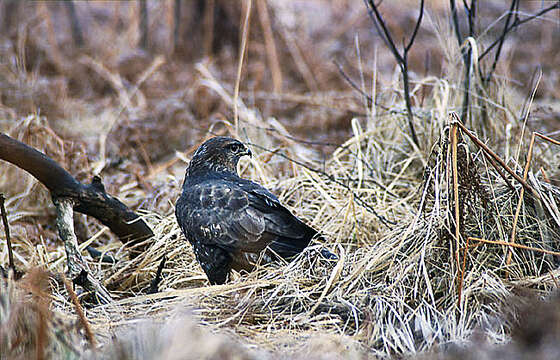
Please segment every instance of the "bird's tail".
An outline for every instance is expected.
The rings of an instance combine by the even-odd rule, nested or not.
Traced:
[[[291,238],[280,237],[274,241],[269,245],[270,250],[282,258],[287,260],[293,257],[302,252],[309,243],[311,239],[311,237],[297,239]]]
[[[311,240],[317,233],[315,232],[312,234],[308,234],[311,235],[299,239],[289,238],[285,238],[283,237],[276,240],[269,245],[269,247],[274,253],[278,255],[282,258],[288,260],[302,252],[309,244]],[[320,253],[323,258],[330,260],[337,260],[338,258],[336,255],[326,249],[321,249]],[[323,238],[319,236],[319,239]]]

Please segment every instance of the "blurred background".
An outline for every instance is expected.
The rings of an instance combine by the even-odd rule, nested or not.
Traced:
[[[205,76],[195,67],[202,64],[231,94],[235,84],[246,1],[195,0],[189,1],[32,1],[5,0],[1,3],[0,68],[0,126],[5,130],[19,118],[34,113],[45,116],[51,127],[64,136],[85,142],[88,153],[99,153],[95,139],[108,127],[112,127],[106,142],[110,157],[124,157],[137,160],[144,167],[156,162],[177,150],[184,150],[198,142],[211,126],[232,118],[232,110],[217,93],[204,84]],[[363,3],[355,0],[266,1],[253,0],[250,15],[247,48],[240,87],[240,96],[246,104],[257,109],[264,119],[274,117],[293,134],[321,142],[339,143],[348,135],[351,117],[364,117],[362,100],[340,73],[337,64],[359,85],[361,75],[369,93],[374,71],[379,97],[390,97],[399,86],[394,58],[377,35]],[[555,128],[559,126],[556,103],[559,97],[560,33],[559,16],[557,9],[509,34],[496,75],[524,94],[529,90],[531,77],[537,68],[541,67],[544,75],[535,97],[550,106],[539,109]],[[415,44],[410,53],[409,66],[413,83],[432,75],[442,79],[459,74],[452,70],[461,63],[456,51],[457,43],[450,27],[449,1],[426,2],[426,13]],[[418,14],[418,0],[385,1],[380,7],[397,44],[409,37]],[[509,2],[490,1],[479,4],[477,17],[481,46],[491,43],[501,32]],[[545,1],[522,1],[520,10],[532,14],[551,2]],[[412,106],[421,106],[432,85],[422,84]],[[318,146],[316,150],[327,153],[332,150]],[[461,25],[466,30],[465,17],[460,16]]]

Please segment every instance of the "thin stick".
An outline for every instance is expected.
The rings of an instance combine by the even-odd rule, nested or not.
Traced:
[[[262,30],[263,32],[266,50],[267,60],[271,69],[271,74],[273,86],[273,90],[276,94],[282,92],[282,74],[277,52],[276,45],[274,39],[270,18],[266,0],[257,0],[257,7]]]
[[[535,132],[534,135],[539,137],[543,139],[556,145],[560,145],[560,141],[558,141],[556,140],[539,133]]]
[[[497,172],[502,178],[509,188],[513,191],[515,190],[514,186],[512,185],[505,175],[502,170],[495,161],[492,157],[485,152],[483,152],[484,155],[486,159],[487,159]]]
[[[249,24],[252,5],[252,0],[248,0],[247,5],[245,17],[243,27],[243,32],[237,72],[237,77],[235,85],[233,100],[234,110],[234,120],[235,130],[239,133],[238,120],[238,103],[239,91],[241,79],[244,56],[246,49],[249,33]]]
[[[373,0],[364,0],[369,15],[378,33],[395,58],[403,76],[403,82],[404,98],[407,110],[408,119],[410,134],[413,141],[416,146],[419,147],[419,142],[415,130],[413,122],[414,118],[410,96],[409,84],[408,61],[408,54],[413,44],[416,37],[423,17],[424,9],[424,0],[420,0],[420,10],[414,29],[407,45],[405,45],[403,40],[403,50],[402,55],[397,49],[394,41],[387,27],[385,22]]]
[[[459,251],[460,245],[459,241],[460,233],[460,214],[459,203],[458,180],[457,153],[457,143],[458,141],[457,136],[458,128],[456,124],[453,124],[451,128],[450,137],[450,141],[452,152],[452,167],[453,185],[454,197],[455,227],[455,235],[456,247],[455,256],[457,264],[457,268],[459,272],[457,276],[458,296],[458,305],[459,307],[461,302],[462,288],[462,280],[463,276],[460,272],[460,266]]]
[[[456,117],[456,123],[466,135],[470,137],[475,143],[492,157],[496,161],[513,177],[527,190],[531,192],[531,194],[541,201],[541,197],[535,189],[534,189],[508,166],[507,166],[503,160],[474,135],[459,121],[457,114],[453,113],[452,112],[452,116]]]
[[[479,238],[471,237],[469,237],[468,240],[473,241],[481,242],[491,244],[514,247],[520,249],[534,251],[550,255],[559,256],[560,256],[560,252],[553,251],[544,249],[541,249],[524,245],[502,241],[496,241]],[[474,243],[473,245],[470,246],[474,246]]]
[[[6,213],[4,202],[5,202],[5,198],[3,193],[0,193],[0,207],[2,219],[6,236],[7,244],[8,248],[9,266],[12,270],[15,277],[16,271],[13,255],[11,242],[9,225]]]
[[[95,349],[96,345],[96,341],[93,333],[85,315],[76,293],[74,291],[70,282],[64,275],[65,274],[60,274],[63,281],[66,289],[69,295],[76,310],[78,316],[85,332],[91,347]]]
[[[460,284],[461,286],[459,289],[459,293],[458,306],[460,307],[461,296],[462,292],[462,285],[464,280],[464,276],[466,267],[466,261],[468,253],[469,243],[469,237],[467,237],[466,244],[465,248],[464,246],[463,258],[463,262],[461,272]]]

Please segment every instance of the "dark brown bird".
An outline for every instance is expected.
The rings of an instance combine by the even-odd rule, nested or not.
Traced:
[[[176,204],[176,218],[185,236],[192,245],[197,260],[206,274],[211,284],[221,284],[225,283],[231,270],[252,269],[252,264],[267,246],[275,253],[285,259],[289,259],[302,251],[317,234],[317,231],[303,223],[281,204],[277,198],[265,188],[256,183],[239,177],[237,173],[237,163],[242,156],[251,155],[250,149],[237,140],[226,137],[214,137],[203,144],[197,149],[187,169],[181,195]]]

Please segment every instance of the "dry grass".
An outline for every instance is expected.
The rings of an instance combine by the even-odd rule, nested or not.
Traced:
[[[89,258],[90,266],[118,299],[112,304],[83,309],[99,348],[90,350],[83,328],[78,325],[76,310],[64,286],[55,279],[65,271],[65,253],[52,227],[54,213],[47,190],[12,166],[0,163],[0,188],[5,191],[17,266],[26,272],[37,266],[51,274],[52,286],[39,289],[25,285],[40,275],[29,273],[26,281],[2,281],[0,323],[11,325],[0,333],[2,353],[23,358],[37,350],[37,341],[48,341],[50,354],[62,358],[167,358],[354,358],[379,357],[448,349],[449,344],[463,344],[475,334],[489,344],[508,342],[515,322],[503,314],[520,312],[511,299],[527,292],[542,298],[557,287],[558,257],[537,251],[466,240],[478,238],[554,251],[559,248],[560,228],[558,174],[559,162],[557,146],[541,140],[534,145],[528,171],[524,173],[532,130],[522,111],[523,97],[505,82],[498,84],[473,101],[473,121],[467,126],[535,191],[522,191],[523,186],[509,175],[506,182],[479,146],[460,131],[456,142],[452,141],[450,113],[457,110],[461,100],[459,54],[453,42],[440,49],[446,78],[415,76],[416,129],[421,143],[417,149],[406,132],[406,116],[396,75],[379,74],[368,59],[358,68],[365,79],[377,79],[375,88],[364,87],[368,93],[376,92],[379,105],[367,105],[346,90],[342,80],[333,80],[337,70],[318,71],[325,59],[299,53],[298,46],[310,44],[315,35],[320,48],[328,48],[325,36],[284,24],[289,8],[277,4],[269,8],[284,43],[276,39],[276,51],[294,63],[273,65],[275,85],[262,79],[272,45],[260,46],[256,29],[263,28],[265,40],[271,20],[254,18],[242,78],[236,78],[237,65],[227,48],[210,60],[186,64],[169,56],[164,64],[156,57],[145,62],[141,74],[131,86],[115,60],[122,55],[113,49],[96,58],[84,58],[72,66],[37,34],[30,37],[37,44],[30,48],[47,52],[47,61],[65,69],[61,80],[39,73],[47,83],[75,78],[94,86],[109,87],[108,94],[82,86],[80,96],[70,96],[63,106],[34,84],[32,99],[45,101],[47,117],[27,114],[30,104],[8,97],[15,105],[4,104],[3,110],[12,121],[0,122],[1,130],[47,153],[83,181],[101,172],[108,191],[141,211],[156,235],[147,251],[132,261],[116,238],[92,219],[81,219],[87,231],[77,237],[118,259],[113,266]],[[325,235],[324,243],[314,243],[292,262],[268,264],[249,274],[236,274],[228,285],[210,286],[174,220],[173,207],[191,151],[206,137],[216,133],[236,136],[250,144],[255,157],[240,164],[240,174],[271,189],[293,212]],[[145,294],[164,253],[168,257],[159,294]],[[316,145],[328,135],[312,135],[310,144],[299,140],[319,130],[343,142],[331,147]],[[22,71],[8,81],[9,89],[32,80],[30,72]],[[339,255],[338,261],[324,260],[318,253],[323,246]],[[46,331],[17,329],[47,319]],[[8,262],[2,233],[0,263]],[[28,296],[49,299],[42,305],[29,303]],[[117,39],[118,44],[136,36],[131,30]],[[329,30],[343,38],[346,31],[342,25]],[[103,48],[94,41],[85,56]],[[26,331],[31,334],[25,342],[13,340]],[[14,315],[20,310],[34,314],[28,319]],[[279,79],[284,79],[282,95],[270,91],[280,88]],[[233,84],[242,81],[238,97]],[[237,113],[238,123],[226,120]],[[91,90],[97,95],[89,98],[83,93]],[[448,30],[441,28],[438,36],[445,37]],[[358,18],[349,11],[343,17]]]

